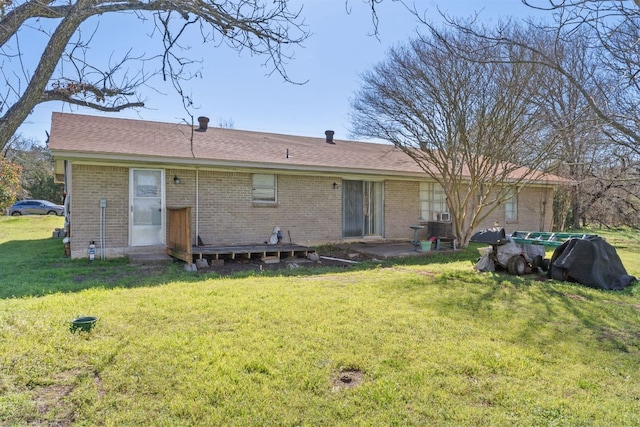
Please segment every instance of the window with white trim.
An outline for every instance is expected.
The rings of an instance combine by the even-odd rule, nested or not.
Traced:
[[[517,192],[515,188],[510,188],[507,192],[505,204],[505,219],[507,223],[514,223],[518,221],[518,201]]]
[[[258,203],[276,203],[277,187],[277,182],[276,175],[272,174],[253,174],[252,181],[252,201]]]
[[[427,221],[438,221],[438,213],[448,212],[448,209],[444,189],[439,183],[425,182],[420,182],[420,220]]]

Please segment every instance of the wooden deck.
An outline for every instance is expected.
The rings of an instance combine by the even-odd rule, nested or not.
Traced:
[[[205,257],[215,260],[224,259],[259,259],[263,261],[279,261],[282,256],[299,257],[305,257],[314,250],[308,247],[292,244],[283,244],[269,245],[265,244],[245,245],[204,245],[192,246],[191,231],[191,207],[186,207],[167,208],[168,235],[166,251],[168,255],[192,264],[195,258],[203,259]]]
[[[305,257],[314,250],[309,247],[292,244],[263,245],[240,245],[218,246],[211,245],[197,246],[192,246],[191,253],[193,257],[197,257],[201,259],[206,256],[215,259],[234,259],[238,258],[247,259],[257,259],[264,260],[270,257],[276,257],[279,259],[282,257]]]

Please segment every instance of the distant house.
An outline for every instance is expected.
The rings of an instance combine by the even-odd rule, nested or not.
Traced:
[[[190,207],[192,244],[199,239],[209,244],[230,245],[252,244],[267,241],[275,227],[280,227],[284,240],[308,246],[357,240],[412,240],[412,225],[447,222],[447,209],[443,191],[407,156],[392,145],[335,140],[331,131],[317,138],[207,127],[206,120],[196,129],[187,125],[71,114],[53,113],[49,145],[54,159],[57,179],[65,182],[69,215],[70,253],[71,257],[86,257],[89,241],[101,242],[105,257],[116,257],[138,252],[164,251],[167,238],[167,207]],[[547,177],[532,183],[497,211],[482,228],[490,227],[498,220],[508,230],[550,230],[552,222],[552,199],[557,177]],[[426,238],[431,229],[424,227],[420,237]]]

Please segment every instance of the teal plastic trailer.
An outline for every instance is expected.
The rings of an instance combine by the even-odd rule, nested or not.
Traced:
[[[575,233],[553,232],[541,232],[519,231],[515,231],[511,234],[511,238],[516,242],[522,244],[527,244],[540,245],[552,247],[557,247],[561,245],[566,241],[573,238],[582,239],[587,239],[597,237],[595,234]]]

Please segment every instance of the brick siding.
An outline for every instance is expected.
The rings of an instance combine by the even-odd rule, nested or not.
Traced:
[[[288,243],[290,235],[293,243],[311,246],[342,241],[342,200],[341,179],[334,177],[277,174],[277,204],[253,203],[252,198],[252,174],[247,172],[227,172],[198,170],[199,214],[196,210],[196,170],[165,169],[166,207],[192,207],[192,237],[195,244],[198,234],[204,243],[217,245],[236,244],[259,244],[268,240],[275,226],[281,227],[283,242]],[[98,244],[100,236],[100,199],[107,199],[105,233],[106,257],[122,256],[136,250],[144,250],[149,248],[129,248],[129,168],[125,167],[72,164],[71,196],[71,257],[86,257],[88,244],[92,239]],[[385,180],[384,185],[384,239],[410,241],[414,235],[409,226],[419,223],[419,181]],[[524,189],[518,196],[518,222],[505,224],[503,207],[499,207],[478,229],[489,228],[497,221],[509,232],[516,230],[550,230],[552,221],[552,188],[532,188]],[[174,184],[174,175],[180,178],[180,184]],[[544,207],[544,218],[540,213]]]
[[[253,244],[266,242],[271,235],[274,227],[279,226],[283,234],[283,241],[288,242],[290,236],[293,243],[307,245],[339,240],[341,235],[341,191],[333,188],[334,178],[306,176],[277,175],[277,200],[276,204],[266,203],[253,203],[252,198],[252,173],[199,171],[199,216],[196,211],[195,172],[175,172],[180,176],[181,184],[173,185],[173,170],[168,170],[167,198],[167,205],[173,207],[192,206],[192,234],[196,240],[196,224],[199,229],[197,233],[205,244]]]
[[[385,192],[384,196],[385,204],[385,238],[396,240],[409,240],[413,239],[413,231],[409,226],[419,224],[420,210],[419,196],[420,184],[416,181],[387,180],[385,183]]]
[[[498,207],[492,214],[479,228],[480,229],[493,227],[494,222],[498,222],[500,227],[504,227],[507,234],[517,230],[532,231],[551,231],[553,220],[553,189],[550,187],[527,187],[520,191],[517,202],[517,220],[513,221],[507,222],[505,216],[505,210],[504,206]]]
[[[128,245],[129,203],[129,169],[125,167],[82,165],[73,164],[72,168],[70,220],[71,254],[73,258],[86,257],[90,241],[95,241],[99,246],[100,234],[100,199],[107,199],[105,229],[105,245],[109,249],[106,256],[123,256]]]

